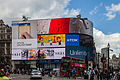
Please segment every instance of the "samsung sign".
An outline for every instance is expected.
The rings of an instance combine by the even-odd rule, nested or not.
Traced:
[[[77,47],[78,46],[74,47],[76,46],[73,47],[74,46],[68,47],[66,49],[66,56],[72,57],[80,59],[84,59],[84,61],[87,54],[88,52],[88,58],[89,60],[93,60],[93,52],[92,48],[88,48],[83,46]]]
[[[66,46],[79,46],[79,35],[75,34],[66,34]]]

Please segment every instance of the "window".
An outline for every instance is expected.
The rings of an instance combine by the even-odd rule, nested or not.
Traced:
[[[7,32],[11,32],[11,30],[9,29],[7,29]]]
[[[10,39],[10,35],[7,35],[7,39]]]

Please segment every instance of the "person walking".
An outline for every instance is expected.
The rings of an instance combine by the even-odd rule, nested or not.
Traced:
[[[92,69],[90,71],[90,80],[94,80],[95,71]]]
[[[117,79],[120,80],[120,69],[117,75]]]
[[[76,78],[76,69],[74,67],[72,70],[72,74],[73,78]]]

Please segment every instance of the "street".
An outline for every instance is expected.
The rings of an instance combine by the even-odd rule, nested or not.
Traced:
[[[13,79],[11,80],[30,80],[30,75],[26,75],[16,74],[12,74],[9,76]],[[48,77],[47,75],[43,77],[42,80],[75,80],[75,79],[72,78],[70,79],[66,77]],[[76,80],[85,80],[82,78],[77,78]],[[41,80],[39,79],[34,79],[35,80]],[[32,80],[33,80],[33,79],[32,79]]]

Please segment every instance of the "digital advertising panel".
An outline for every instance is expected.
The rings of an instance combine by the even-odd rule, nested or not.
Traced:
[[[86,34],[92,36],[93,36],[93,23],[92,22],[88,20],[75,18],[71,18],[70,20],[69,29],[69,33],[77,33]]]
[[[12,60],[27,60],[28,58],[28,49],[12,49]]]
[[[79,46],[79,34],[66,34],[66,45],[64,46]]]
[[[13,39],[12,42],[12,48],[37,48],[37,39],[26,39],[28,40],[24,39]]]
[[[37,47],[65,47],[65,34],[50,34],[48,35],[37,35]]]
[[[65,48],[42,48],[38,49],[31,49],[29,50],[28,59],[31,60],[44,59],[61,59],[64,55],[65,57]]]
[[[37,37],[37,21],[33,20],[35,21],[28,21],[14,22],[12,24],[12,31],[13,35],[12,33],[12,39],[36,39]]]
[[[70,18],[60,18],[58,19],[51,19],[49,31],[49,34],[56,34],[65,33],[69,33],[69,26]]]
[[[88,52],[88,60],[93,60],[93,52],[92,48],[88,48],[83,46],[77,47],[73,46],[75,47],[66,47],[66,56],[72,57],[80,59],[84,59],[84,61],[87,54]]]
[[[42,20],[38,20],[37,33],[38,34],[48,34],[49,32],[49,28],[51,19],[40,19]]]

